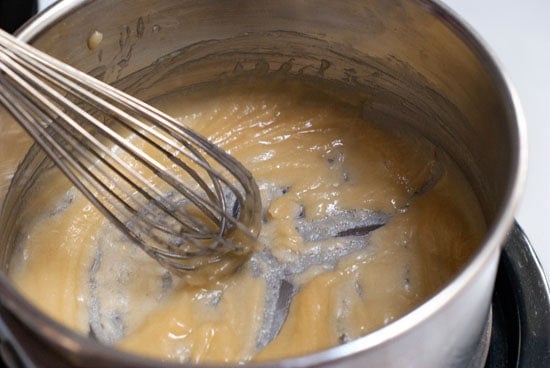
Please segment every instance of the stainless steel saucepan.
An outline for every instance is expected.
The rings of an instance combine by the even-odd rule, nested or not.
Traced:
[[[465,367],[469,365],[481,338],[488,315],[499,255],[512,223],[525,175],[526,151],[524,126],[518,101],[506,78],[484,46],[460,20],[440,4],[427,0],[346,0],[342,1],[168,0],[66,0],[56,4],[19,30],[19,37],[74,66],[145,99],[161,95],[178,87],[219,80],[243,73],[263,74],[278,71],[306,78],[320,78],[355,91],[350,98],[370,120],[392,123],[397,121],[418,130],[451,155],[465,173],[480,201],[488,226],[488,232],[479,249],[457,276],[440,291],[412,312],[381,329],[359,339],[315,354],[274,362],[269,366],[284,367]],[[153,361],[111,349],[66,329],[37,310],[14,288],[5,274],[0,273],[0,306],[41,342],[41,348],[61,354],[69,364],[81,367],[115,366],[150,367],[169,367],[175,364]],[[10,218],[2,220],[0,251],[2,270],[6,269],[14,242],[18,235],[17,209],[24,204],[24,191],[32,187],[32,176],[45,158],[34,147],[23,161],[31,141],[5,111],[0,109],[0,197]],[[10,191],[10,200],[4,200],[13,174],[21,161],[23,173]],[[103,38],[89,41],[96,30]],[[17,351],[20,344],[15,339],[11,343]],[[253,364],[262,368],[268,364]]]

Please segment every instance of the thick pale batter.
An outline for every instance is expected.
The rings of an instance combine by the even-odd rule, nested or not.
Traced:
[[[56,170],[43,176],[40,189],[27,200],[27,229],[10,266],[10,276],[24,294],[59,322],[101,341],[139,354],[184,362],[240,362],[277,359],[314,352],[357,338],[402,316],[440,289],[462,266],[480,242],[486,227],[477,201],[462,175],[445,154],[421,137],[402,131],[390,130],[363,120],[355,108],[289,80],[257,83],[246,82],[173,94],[155,102],[158,106],[205,135],[245,164],[260,185],[264,209],[260,241],[263,246],[236,274],[202,287],[192,287],[173,277],[111,226]],[[278,315],[277,303],[283,293],[295,294],[286,320]],[[285,321],[279,331],[278,322]]]

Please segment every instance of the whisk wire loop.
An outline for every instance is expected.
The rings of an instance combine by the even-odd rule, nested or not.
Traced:
[[[243,255],[250,251],[251,245],[259,230],[260,201],[258,188],[251,175],[237,160],[203,137],[174,119],[139,100],[120,91],[29,46],[0,30],[0,101],[42,147],[46,153],[88,199],[149,254],[170,269],[177,272],[195,271],[202,266],[217,263],[228,253]]]

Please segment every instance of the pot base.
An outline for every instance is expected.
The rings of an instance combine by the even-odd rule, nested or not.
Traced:
[[[488,354],[491,346],[491,340],[493,325],[493,312],[492,307],[489,312],[486,324],[480,341],[469,365],[468,364],[468,368],[481,368],[486,367],[486,363]]]

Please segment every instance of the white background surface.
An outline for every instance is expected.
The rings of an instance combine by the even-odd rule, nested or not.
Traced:
[[[457,14],[483,39],[502,66],[518,92],[527,122],[529,159],[529,170],[524,196],[517,215],[517,219],[531,241],[548,277],[550,276],[550,0],[443,0]],[[42,9],[55,0],[39,0],[39,8]]]
[[[527,124],[529,158],[528,163],[528,176],[524,194],[516,219],[531,241],[548,277],[550,277],[550,0],[443,0],[457,15],[470,25],[485,42],[512,82],[520,98]]]

